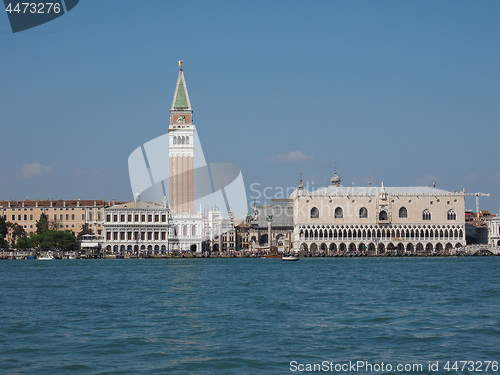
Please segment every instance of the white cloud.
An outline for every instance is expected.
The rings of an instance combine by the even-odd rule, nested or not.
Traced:
[[[30,179],[38,176],[45,175],[52,173],[52,168],[49,166],[44,165],[37,163],[32,163],[28,164],[24,164],[20,172],[20,176],[25,179]]]
[[[313,156],[307,155],[305,154],[300,151],[290,151],[289,153],[285,154],[279,154],[275,156],[273,156],[267,159],[269,161],[287,162],[300,161],[308,161],[313,159]]]
[[[416,179],[415,180],[415,184],[418,186],[429,186],[436,182],[436,183],[439,182],[439,178],[433,175],[427,174],[426,176],[420,177]]]

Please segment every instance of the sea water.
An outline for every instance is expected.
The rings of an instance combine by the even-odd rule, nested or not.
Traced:
[[[275,374],[326,373],[390,374],[405,373],[448,374],[500,374],[490,363],[500,360],[500,257],[444,258],[303,258],[296,262],[284,262],[279,259],[125,259],[103,260],[20,260],[0,261],[0,374]],[[397,365],[413,365],[412,371],[397,371]],[[473,365],[462,367],[461,361],[474,361]],[[353,362],[365,366],[353,368]]]

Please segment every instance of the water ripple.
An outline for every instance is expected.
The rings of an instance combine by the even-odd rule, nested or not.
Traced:
[[[324,361],[346,362],[350,360],[383,361],[395,363],[426,363],[438,360],[498,360],[500,353],[500,287],[500,258],[470,258],[317,259],[310,258],[291,263],[270,259],[99,260],[39,262],[19,261],[0,261],[0,317],[4,323],[0,337],[0,372],[22,374],[276,374],[290,373],[289,362],[312,363]]]

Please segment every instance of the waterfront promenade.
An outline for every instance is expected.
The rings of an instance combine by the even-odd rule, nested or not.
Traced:
[[[137,253],[120,253],[116,254],[99,251],[64,251],[52,250],[48,251],[32,250],[2,250],[0,253],[0,260],[27,259],[35,259],[46,256],[51,252],[55,259],[117,259],[140,258],[221,258],[258,258],[268,255],[269,251],[262,250],[256,251],[243,250],[237,251],[228,251],[195,253],[178,251],[168,252],[159,252],[145,251]],[[291,253],[282,253],[282,255],[293,255],[301,257],[316,257],[320,258],[343,257],[435,257],[458,256],[500,256],[500,247],[483,244],[471,245],[461,248],[453,249],[449,253],[441,252],[425,252],[399,253],[395,251],[389,251],[379,254],[366,252],[321,252],[315,253],[303,251],[299,251]]]

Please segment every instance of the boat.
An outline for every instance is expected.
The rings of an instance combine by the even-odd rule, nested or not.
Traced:
[[[52,252],[47,252],[46,255],[37,257],[38,260],[53,260],[54,258],[54,256]]]
[[[261,256],[260,258],[281,258],[283,257],[279,254],[277,254],[271,253],[273,254],[269,254]]]
[[[284,261],[298,261],[299,259],[299,257],[293,256],[283,256],[282,259]]]

